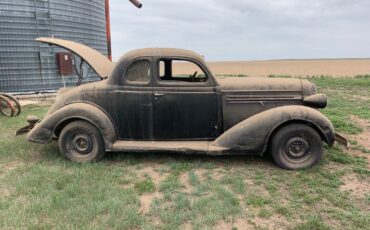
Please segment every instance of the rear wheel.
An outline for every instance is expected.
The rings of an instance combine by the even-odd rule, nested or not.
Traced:
[[[89,123],[84,121],[76,121],[71,123],[64,127],[59,137],[58,145],[60,150],[64,157],[69,160],[81,163],[91,162],[95,162],[99,160],[104,156],[105,152],[104,142],[102,137],[99,131],[96,127]]]
[[[280,167],[287,169],[302,169],[309,168],[317,164],[322,157],[323,151],[322,140],[319,134],[312,128],[306,125],[300,124],[292,124],[281,128],[275,135],[272,140],[271,145],[271,153],[274,160]]]

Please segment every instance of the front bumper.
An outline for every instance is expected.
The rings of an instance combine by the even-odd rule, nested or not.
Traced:
[[[335,141],[338,142],[338,143],[343,145],[348,149],[350,148],[350,144],[348,140],[342,135],[338,133],[335,133]]]

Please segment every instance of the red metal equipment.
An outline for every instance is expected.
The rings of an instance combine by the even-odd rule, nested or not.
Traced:
[[[108,56],[109,60],[113,61],[112,60],[112,56],[111,39],[110,21],[110,20],[109,0],[105,0],[105,4],[106,22],[106,34],[107,42]]]
[[[107,40],[108,56],[109,60],[113,61],[112,60],[112,54],[111,37],[110,20],[109,0],[105,0],[105,5],[106,23],[106,34]],[[128,0],[137,7],[140,8],[142,7],[142,4],[137,0]]]
[[[57,53],[56,54],[56,58],[58,69],[59,74],[63,76],[65,76],[73,74],[73,68],[72,53],[68,52],[59,52]]]

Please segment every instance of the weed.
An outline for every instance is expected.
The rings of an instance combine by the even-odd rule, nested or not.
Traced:
[[[330,227],[325,224],[319,217],[315,216],[310,216],[306,222],[295,227],[295,230],[313,230],[311,229],[320,230],[330,230]]]
[[[134,186],[137,191],[141,194],[147,193],[151,193],[155,191],[155,185],[151,179],[147,179],[140,181],[136,182]]]
[[[245,203],[248,205],[251,205],[257,207],[262,207],[270,203],[270,200],[262,196],[251,194],[247,196],[246,199]]]
[[[265,218],[267,219],[271,217],[272,216],[272,212],[269,210],[264,208],[260,210],[258,214],[258,217]]]

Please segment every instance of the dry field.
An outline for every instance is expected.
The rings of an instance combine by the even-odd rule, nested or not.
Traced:
[[[351,77],[359,75],[370,75],[370,59],[319,59],[317,60],[282,60],[260,61],[235,61],[213,62],[208,62],[209,67],[215,75],[245,75],[251,77],[266,77],[271,75],[282,76],[297,76],[301,77],[312,76],[321,76],[344,77]],[[182,65],[178,67],[183,72],[190,69],[188,65]]]

